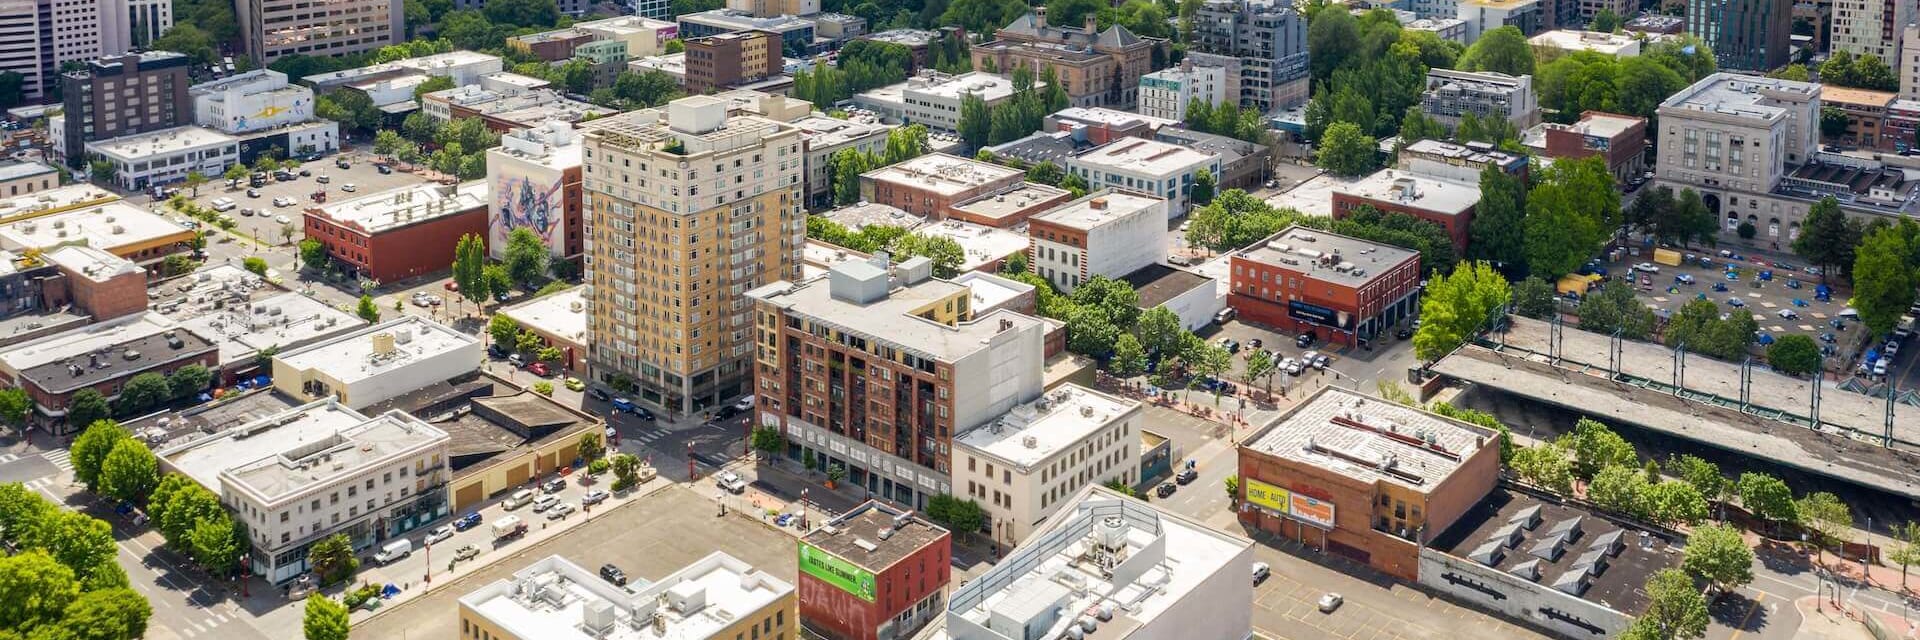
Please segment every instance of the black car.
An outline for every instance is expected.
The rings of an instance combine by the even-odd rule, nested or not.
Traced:
[[[343,170],[351,168],[351,165],[347,160],[343,159],[338,159],[335,164],[338,168]]]
[[[1175,477],[1176,482],[1180,485],[1185,485],[1190,483],[1197,479],[1197,471],[1191,468],[1187,468],[1181,470]]]
[[[613,564],[605,564],[599,570],[599,575],[605,580],[615,585],[624,587],[627,583],[627,578],[622,570]]]
[[[610,401],[611,398],[610,393],[603,389],[596,387],[588,388],[588,395],[593,398],[602,401]]]
[[[740,414],[742,410],[731,404],[716,409],[713,415],[715,420],[725,420]]]
[[[390,166],[382,164],[383,165],[376,165],[376,171],[380,174],[384,175],[391,174],[392,170]]]
[[[1172,482],[1164,482],[1156,488],[1155,495],[1160,498],[1165,498],[1175,493],[1177,486]]]
[[[1295,340],[1296,346],[1300,348],[1306,348],[1313,345],[1317,338],[1315,334],[1311,332],[1306,332],[1298,335]]]
[[[493,344],[488,347],[488,352],[491,357],[498,359],[506,359],[510,354],[510,350],[499,344]]]
[[[1403,340],[1409,339],[1412,336],[1413,332],[1410,328],[1403,327],[1398,330],[1395,333],[1396,338]]]

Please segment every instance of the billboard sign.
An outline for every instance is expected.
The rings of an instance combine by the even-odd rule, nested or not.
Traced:
[[[1290,500],[1291,492],[1285,489],[1256,480],[1246,479],[1246,498],[1249,503],[1269,510],[1277,514],[1287,514],[1290,510]]]
[[[1334,528],[1334,521],[1335,507],[1331,502],[1324,501],[1300,494],[1293,494],[1290,504],[1289,514],[1296,519],[1328,529]]]
[[[867,602],[875,601],[875,578],[874,574],[802,541],[798,546],[799,550],[799,570],[836,587]]]
[[[1294,318],[1316,324],[1342,329],[1350,329],[1351,317],[1347,312],[1339,311],[1326,307],[1297,300],[1289,301],[1289,315]]]

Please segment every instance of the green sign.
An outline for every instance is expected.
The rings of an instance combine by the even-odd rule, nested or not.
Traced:
[[[801,542],[799,546],[799,567],[800,571],[813,576],[868,602],[875,601],[875,578],[872,573],[808,544]]]

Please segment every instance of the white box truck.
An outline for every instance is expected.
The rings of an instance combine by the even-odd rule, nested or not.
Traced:
[[[517,537],[525,533],[528,526],[516,515],[507,515],[492,522],[492,530],[495,539],[507,539]]]

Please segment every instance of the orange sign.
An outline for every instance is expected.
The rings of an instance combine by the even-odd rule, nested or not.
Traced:
[[[1331,503],[1294,492],[1291,499],[1289,514],[1295,518],[1330,529],[1334,527],[1335,506]]]

